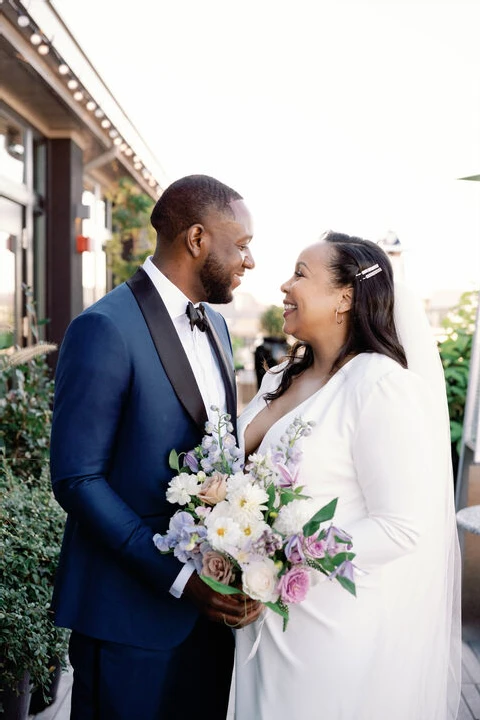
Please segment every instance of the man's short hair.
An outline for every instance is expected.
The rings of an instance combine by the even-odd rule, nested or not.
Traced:
[[[202,223],[207,211],[216,210],[221,213],[228,213],[234,216],[229,204],[233,201],[243,199],[241,195],[231,188],[212,177],[204,175],[190,175],[177,180],[167,187],[157,202],[151,214],[151,222],[157,233],[157,238],[163,241],[172,242],[183,231],[197,223]]]

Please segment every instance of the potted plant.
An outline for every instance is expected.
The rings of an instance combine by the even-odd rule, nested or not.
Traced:
[[[254,355],[255,363],[255,369],[258,389],[260,387],[261,381],[267,369],[275,365],[279,364],[289,351],[289,345],[283,330],[284,319],[283,316],[283,307],[272,305],[263,312],[260,318],[260,324],[264,334],[262,343],[256,347]]]

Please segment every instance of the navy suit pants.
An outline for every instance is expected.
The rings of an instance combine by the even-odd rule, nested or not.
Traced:
[[[71,636],[69,654],[74,673],[72,700],[71,720],[191,720],[196,717],[207,717],[211,720],[225,720],[233,667],[234,639],[232,629],[200,617],[187,639],[178,646],[167,650],[145,649],[91,638],[73,631]]]

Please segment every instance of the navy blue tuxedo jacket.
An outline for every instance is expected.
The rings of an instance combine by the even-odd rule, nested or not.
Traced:
[[[169,649],[180,643],[189,633],[197,618],[197,609],[185,598],[175,599],[168,591],[183,566],[171,555],[161,555],[152,543],[153,534],[166,532],[169,520],[176,508],[166,501],[165,492],[173,473],[167,464],[170,450],[187,451],[200,443],[207,414],[187,358],[160,296],[142,269],[134,277],[142,292],[140,305],[128,284],[122,284],[77,317],[68,328],[60,352],[56,375],[51,451],[51,471],[54,494],[68,515],[53,599],[56,623],[93,637],[145,648]],[[207,313],[227,356],[233,386],[233,368],[229,336],[223,317],[208,307]]]

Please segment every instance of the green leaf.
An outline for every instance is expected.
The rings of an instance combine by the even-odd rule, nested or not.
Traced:
[[[289,618],[289,611],[287,606],[280,602],[278,599],[276,603],[266,602],[264,605],[281,616],[283,619],[283,632],[286,629]]]
[[[320,559],[316,559],[308,562],[308,564],[315,569],[320,571],[328,575],[332,573],[336,568],[331,558],[327,555]]]
[[[266,490],[268,497],[268,503],[267,508],[269,513],[274,507],[276,494],[276,490],[274,485],[272,482],[266,489]]]
[[[455,380],[456,382],[464,387],[466,387],[468,380],[468,367],[463,367],[459,368],[455,367],[450,367],[445,370],[445,378],[448,380]]]
[[[336,579],[342,586],[343,587],[354,596],[356,597],[356,590],[355,585],[352,581],[345,577],[336,575]]]
[[[463,425],[455,421],[451,421],[450,424],[451,438],[451,442],[454,443],[459,439],[461,439],[463,434]]]
[[[172,449],[169,455],[169,467],[174,470],[176,470],[179,474],[180,470],[179,463],[179,458],[178,454],[175,449]]]
[[[310,499],[310,496],[303,495],[295,491],[288,489],[282,489],[280,492],[280,499],[282,505],[286,505],[295,500],[302,499]]]
[[[347,560],[351,561],[355,557],[355,553],[347,552],[341,552],[343,553],[339,553],[332,558],[332,562],[335,567],[337,567]]]
[[[305,537],[309,537],[317,532],[321,524],[333,518],[338,500],[338,498],[336,498],[320,509],[303,527],[303,533]]]
[[[215,591],[219,593],[224,595],[243,594],[243,592],[239,589],[229,585],[226,585],[209,577],[200,574],[200,578],[210,587]]]

